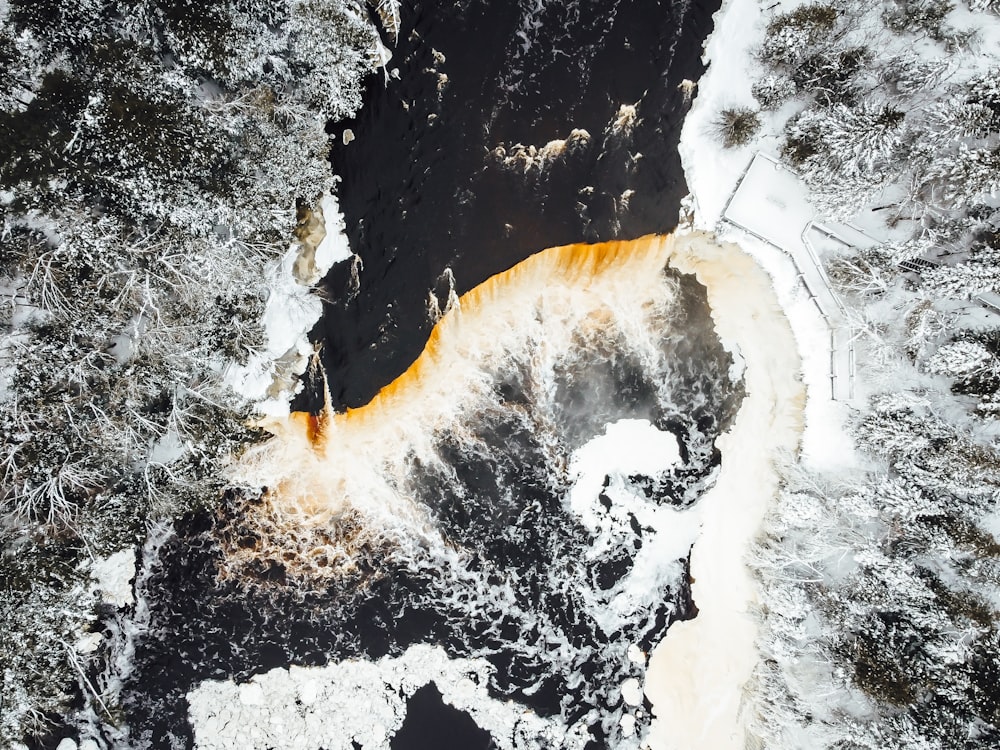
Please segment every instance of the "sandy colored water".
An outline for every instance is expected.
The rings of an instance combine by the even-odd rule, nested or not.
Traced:
[[[699,501],[704,524],[691,556],[692,595],[699,612],[695,619],[674,623],[651,656],[645,688],[656,714],[649,745],[657,750],[744,749],[746,741],[745,689],[758,659],[755,643],[757,628],[750,610],[757,600],[757,588],[744,560],[779,485],[778,461],[797,450],[803,427],[805,390],[800,380],[801,361],[792,331],[772,289],[770,277],[746,254],[733,244],[713,242],[709,235],[695,233],[678,238],[669,263],[680,271],[694,274],[706,288],[717,332],[727,347],[740,353],[745,363],[746,396],[731,430],[716,441],[722,455],[722,468],[716,485]]]

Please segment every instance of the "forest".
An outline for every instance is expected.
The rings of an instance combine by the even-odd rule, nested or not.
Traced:
[[[12,0],[0,3],[0,288],[3,303],[0,339],[0,546],[0,664],[2,668],[0,746],[49,732],[77,693],[110,721],[116,710],[107,685],[93,685],[84,666],[96,656],[78,643],[84,630],[99,630],[117,615],[95,595],[92,571],[107,555],[142,543],[151,524],[220,502],[227,462],[261,435],[246,424],[254,405],[228,381],[228,373],[265,349],[261,317],[269,292],[265,279],[293,244],[296,230],[332,183],[326,125],[358,110],[362,78],[384,60],[374,9],[350,0]],[[275,383],[289,377],[290,362],[277,361],[272,370]],[[393,5],[382,11],[391,22]]]
[[[763,20],[762,40],[753,51],[759,66],[752,88],[755,105],[724,109],[715,120],[723,148],[752,148],[767,133],[776,134],[780,158],[798,173],[822,217],[860,223],[885,241],[825,258],[826,270],[848,311],[857,339],[859,377],[867,396],[848,421],[859,454],[854,472],[831,474],[788,466],[788,480],[759,540],[753,564],[762,588],[760,660],[755,681],[758,711],[753,730],[765,748],[982,748],[1000,745],[1000,624],[998,620],[1000,460],[997,417],[1000,410],[1000,98],[1000,61],[994,56],[1000,5],[975,0],[968,6],[943,0],[900,0],[879,4],[842,0],[772,9]]]

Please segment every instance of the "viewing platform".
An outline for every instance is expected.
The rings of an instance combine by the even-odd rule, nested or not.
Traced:
[[[800,281],[828,326],[830,333],[830,396],[836,401],[852,401],[855,396],[855,332],[849,321],[845,308],[835,293],[816,252],[817,243],[833,241],[854,248],[871,247],[879,242],[853,226],[831,223],[819,223],[814,210],[806,198],[807,191],[793,172],[774,158],[758,152],[754,156],[738,183],[723,212],[723,219],[730,224],[775,247],[792,258]]]

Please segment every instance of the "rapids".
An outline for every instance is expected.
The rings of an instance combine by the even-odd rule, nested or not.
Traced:
[[[261,746],[385,747],[404,721],[406,700],[432,681],[450,703],[467,711],[501,749],[688,747],[706,737],[712,747],[741,746],[740,696],[754,663],[753,626],[747,612],[755,594],[742,560],[776,480],[774,463],[796,446],[803,402],[795,343],[763,272],[738,249],[699,234],[547,249],[463,295],[438,322],[421,357],[367,406],[344,413],[300,414],[269,426],[277,437],[245,457],[240,479],[268,490],[246,501],[215,525],[220,575],[274,611],[291,590],[314,609],[323,598],[348,605],[343,612],[320,615],[326,626],[341,628],[325,667],[293,674],[280,668],[252,680],[271,700],[240,701],[250,687],[207,681],[189,695],[198,743],[202,747]],[[378,600],[386,639],[378,649],[358,621]],[[358,721],[353,705],[384,706],[377,722]],[[366,663],[387,654],[380,663],[390,676],[368,678]],[[662,641],[648,670],[645,657]],[[449,686],[472,682],[460,695]]]
[[[569,747],[637,747],[651,726],[650,706],[634,688],[645,681],[645,657],[673,622],[693,616],[686,557],[699,529],[698,500],[718,475],[720,457],[714,443],[730,424],[743,398],[741,355],[725,349],[716,333],[704,286],[673,263],[697,245],[693,237],[646,237],[635,241],[566,246],[543,251],[468,292],[438,321],[422,355],[366,406],[343,413],[299,414],[270,426],[276,436],[245,455],[237,478],[252,491],[234,492],[212,519],[197,515],[179,524],[149,578],[154,614],[149,636],[136,648],[136,674],[160,674],[159,680],[132,686],[127,711],[140,740],[179,725],[170,713],[201,679],[229,677],[241,682],[276,667],[401,657],[422,644],[439,646],[449,659],[470,659],[487,671],[482,697],[530,712]],[[268,714],[256,706],[226,726],[249,728]],[[526,741],[494,736],[498,747],[531,747]],[[210,718],[215,708],[199,705],[191,715]],[[200,745],[213,746],[202,728],[193,727]],[[337,694],[337,705],[351,705],[351,695]]]

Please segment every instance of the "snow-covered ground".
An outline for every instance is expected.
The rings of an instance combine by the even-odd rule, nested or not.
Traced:
[[[752,256],[771,278],[775,294],[791,324],[802,360],[803,380],[807,388],[806,425],[802,448],[802,460],[819,469],[854,464],[853,446],[842,427],[848,406],[832,401],[830,394],[830,329],[810,298],[791,256],[771,244],[723,221],[723,213],[755,151],[778,153],[778,130],[776,125],[754,141],[752,146],[723,149],[715,124],[722,108],[755,105],[750,90],[756,63],[752,58],[752,49],[760,43],[767,22],[755,0],[727,0],[715,17],[715,28],[706,45],[705,56],[710,66],[698,85],[698,92],[684,125],[679,148],[687,182],[694,200],[694,227],[717,232],[719,239],[734,242]],[[763,210],[783,225],[768,237],[775,243],[798,240],[804,225],[814,217],[807,194],[794,195],[796,181],[786,181],[780,192],[785,209],[763,196],[757,206],[747,206],[746,211]],[[788,113],[779,111],[774,118],[775,123]]]

